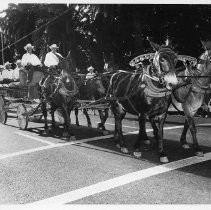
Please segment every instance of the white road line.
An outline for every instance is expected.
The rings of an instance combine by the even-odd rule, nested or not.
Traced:
[[[139,181],[146,178],[164,173],[171,171],[188,166],[206,161],[211,160],[211,151],[210,153],[206,153],[204,157],[203,158],[194,156],[189,158],[184,159],[161,165],[142,170],[135,172],[104,181],[85,187],[78,189],[56,196],[52,197],[32,203],[31,202],[32,205],[55,204],[57,205],[69,203],[95,194],[107,191],[114,188],[118,187],[137,181]]]
[[[45,146],[31,149],[27,150],[20,151],[8,154],[2,155],[0,156],[0,160],[4,159],[18,156],[26,154],[29,154],[35,152],[49,149],[53,148],[57,148],[65,146],[78,144],[81,143],[85,143],[91,141],[96,141],[98,140],[111,138],[113,137],[113,133],[112,135],[100,136],[84,139],[74,141],[65,143],[53,143],[46,141],[44,142],[43,141],[45,141],[38,138],[30,136],[26,134],[24,134],[24,136],[35,139],[36,140],[41,141],[44,143],[46,143],[49,145],[47,146]],[[173,127],[169,127],[163,128],[166,130],[174,129],[184,127],[182,126],[171,126]],[[123,133],[123,135],[127,135],[136,134],[140,131],[131,131],[133,132]],[[146,132],[150,132],[153,130],[151,129],[146,129]],[[23,134],[19,132],[16,133],[20,135],[22,135]]]
[[[184,126],[185,125],[180,125],[178,126],[172,126],[164,127],[164,130],[168,130],[172,129],[183,128]],[[133,129],[137,129],[139,127],[134,127],[122,125],[122,127],[133,128]],[[146,132],[150,132],[154,130],[152,129],[146,129]],[[136,131],[133,131],[131,132],[128,133],[136,134],[138,132]],[[115,126],[115,124],[109,123],[104,123],[110,125]],[[201,125],[205,125],[203,124],[198,124]]]
[[[21,155],[28,154],[40,151],[49,149],[57,147],[63,146],[65,145],[59,145],[53,144],[55,145],[49,145],[41,147],[30,149],[16,152],[3,155],[0,156],[0,160],[8,158],[16,157]]]
[[[44,143],[50,145],[55,145],[55,143],[50,142],[36,137],[29,135],[26,134],[22,132],[14,132],[17,134],[31,139]]]
[[[121,126],[127,128],[137,129],[139,127],[135,127],[123,125]],[[106,125],[110,125],[115,126],[115,124],[109,123],[105,123]]]
[[[16,157],[21,155],[28,154],[36,152],[53,148],[57,148],[65,146],[79,144],[79,143],[83,143],[91,141],[95,141],[103,139],[107,139],[113,137],[113,135],[109,135],[105,136],[101,136],[95,137],[84,139],[74,141],[70,142],[62,143],[53,143],[46,146],[36,148],[25,150],[20,151],[3,155],[0,156],[0,160],[8,158]],[[129,133],[127,133],[123,135],[129,135]]]

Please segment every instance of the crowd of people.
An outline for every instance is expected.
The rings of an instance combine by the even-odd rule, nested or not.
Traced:
[[[57,51],[59,47],[55,44],[53,44],[49,46],[50,50],[51,51],[47,53],[45,57],[44,63],[42,64],[39,58],[33,53],[34,49],[33,45],[29,43],[23,48],[27,51],[26,52],[22,57],[22,59],[17,60],[14,64],[15,64],[15,68],[13,70],[12,65],[13,63],[10,63],[8,60],[4,65],[0,65],[0,83],[7,83],[20,81],[21,85],[26,85],[26,77],[28,82],[31,78],[29,79],[29,76],[34,74],[29,74],[29,69],[33,70],[33,67],[38,66],[42,67],[43,65],[47,67],[50,72],[55,71],[58,69],[58,65],[61,57],[62,58],[64,57],[59,53]],[[90,79],[96,76],[93,66],[89,66],[87,69],[88,72],[86,76],[86,79]],[[47,82],[48,78],[47,76],[45,83],[44,81],[44,85]],[[31,66],[32,68],[28,68],[26,67]]]

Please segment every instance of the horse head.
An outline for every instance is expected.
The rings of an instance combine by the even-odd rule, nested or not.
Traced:
[[[170,41],[166,41],[165,45],[160,45],[156,43],[155,43],[148,39],[148,40],[155,51],[155,54],[153,60],[153,64],[156,70],[157,70],[158,76],[162,76],[166,84],[169,84],[170,86],[179,84],[178,83],[178,81],[176,77],[175,70],[176,72],[175,67],[178,60],[178,56],[173,50]]]
[[[106,91],[102,81],[102,78],[99,76],[97,76],[93,78],[88,80],[87,83],[88,87],[92,90],[89,91],[97,92],[104,95]]]
[[[71,72],[73,72],[70,54],[70,50],[65,58],[64,58],[60,56],[58,56],[59,58],[59,67],[61,70],[61,80],[65,87],[70,91],[75,92],[73,93],[77,92],[77,86],[75,81],[71,74]]]
[[[205,50],[205,51],[200,57],[200,65],[199,63],[197,67],[202,73],[202,74],[206,75],[210,75],[211,73],[211,41],[205,41],[201,40],[201,42]]]

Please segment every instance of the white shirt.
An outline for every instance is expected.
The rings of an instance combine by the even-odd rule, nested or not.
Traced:
[[[87,73],[86,75],[86,79],[91,79],[95,77],[96,75],[94,72],[92,73]]]
[[[12,70],[5,69],[2,71],[2,75],[3,79],[8,79],[12,80],[13,70],[11,69]]]
[[[38,57],[34,54],[29,54],[28,52],[24,54],[22,58],[22,62],[21,63],[23,67],[24,65],[24,67],[29,63],[34,66],[41,65],[41,62]]]
[[[19,72],[20,68],[18,67],[16,67],[13,71],[12,75],[12,79],[15,81],[19,80]]]
[[[52,66],[56,65],[54,66],[58,65],[59,61],[59,59],[56,55],[61,56],[61,57],[63,56],[59,53],[55,53],[57,54],[55,55],[52,51],[50,53],[49,51],[46,55],[44,63],[46,67],[47,66],[48,67]]]

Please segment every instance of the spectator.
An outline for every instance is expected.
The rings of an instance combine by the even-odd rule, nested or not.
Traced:
[[[86,79],[91,79],[95,77],[96,75],[94,71],[94,68],[91,66],[87,68],[87,71],[90,72],[86,74]]]
[[[16,68],[13,70],[12,79],[15,81],[19,81],[20,79],[20,70],[22,69],[21,60],[17,60],[15,63],[16,64]]]
[[[4,66],[2,65],[0,65],[0,82],[3,82],[3,78],[2,71],[4,70]]]
[[[7,62],[6,62],[4,66],[6,68],[2,71],[3,81],[7,83],[14,81],[12,79],[12,77],[13,72],[11,64],[13,63]]]

